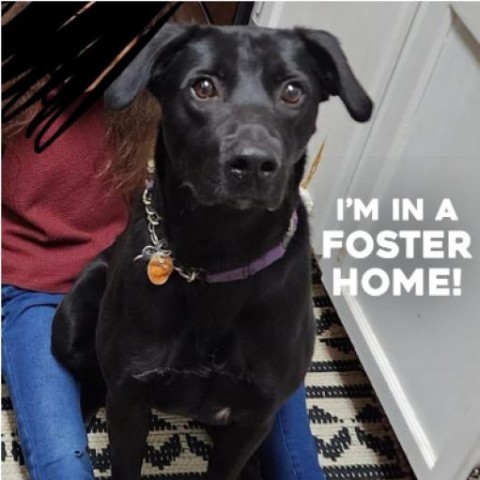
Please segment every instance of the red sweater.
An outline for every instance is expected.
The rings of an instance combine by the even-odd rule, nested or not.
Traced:
[[[112,154],[106,142],[104,118],[100,102],[85,114],[58,139],[41,154],[34,154],[32,140],[20,134],[5,152],[2,162],[2,187],[3,191],[2,212],[2,282],[35,291],[66,293],[84,266],[111,243],[125,227],[128,217],[128,203],[126,198],[117,193],[112,193],[104,177],[100,175]]]

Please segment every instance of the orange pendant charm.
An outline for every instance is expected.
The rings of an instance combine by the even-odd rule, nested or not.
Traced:
[[[170,256],[166,257],[156,252],[149,261],[147,268],[147,274],[149,279],[153,284],[158,285],[162,285],[166,283],[170,276],[173,270],[173,262]]]

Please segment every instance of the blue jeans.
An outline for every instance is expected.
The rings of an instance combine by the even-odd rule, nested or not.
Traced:
[[[63,295],[28,291],[11,286],[2,286],[2,299],[3,303],[2,318],[2,367],[4,376],[8,385],[17,420],[18,431],[26,464],[32,480],[57,480],[61,479],[82,480],[94,480],[93,470],[87,451],[87,437],[81,413],[78,387],[71,375],[55,360],[50,351],[51,339],[51,328],[54,312]]]
[[[272,430],[260,447],[259,452],[262,473],[262,477],[266,480],[324,480],[324,475],[319,465],[314,440],[310,430],[306,404],[305,390],[302,386],[290,397],[277,414]]]
[[[28,291],[12,286],[2,286],[3,309],[2,314],[2,358],[3,374],[8,385],[17,420],[20,441],[31,480],[93,480],[94,476],[90,460],[87,453],[87,437],[81,413],[78,386],[69,373],[55,360],[50,351],[51,339],[51,326],[55,310],[63,295]],[[317,461],[317,455],[309,427],[305,403],[305,393],[303,388],[297,391],[279,412],[273,429],[260,448],[260,459],[266,480],[323,480],[323,475]]]

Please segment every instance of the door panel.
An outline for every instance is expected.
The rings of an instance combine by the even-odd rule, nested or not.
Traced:
[[[392,267],[402,268],[407,274],[415,268],[446,267],[462,267],[462,297],[392,296],[371,297],[362,292],[354,298],[345,290],[342,297],[333,302],[342,304],[343,319],[352,335],[384,406],[420,479],[453,480],[465,478],[480,458],[480,364],[478,298],[480,284],[480,228],[478,219],[480,166],[480,46],[460,18],[453,14],[448,4],[424,5],[419,10],[418,22],[409,36],[414,40],[416,28],[424,33],[429,22],[432,33],[431,42],[422,45],[414,41],[406,51],[410,56],[396,73],[398,79],[408,75],[411,89],[403,110],[397,110],[397,128],[387,143],[373,132],[357,167],[358,173],[351,182],[346,197],[379,198],[381,205],[380,222],[346,225],[346,230],[363,229],[375,235],[382,230],[416,229],[425,230],[445,229],[466,230],[472,237],[471,260],[424,260],[419,253],[413,260],[399,257],[393,260],[370,259],[357,260],[341,255],[337,259],[321,261],[328,287],[332,291],[331,270],[340,265],[345,272],[354,266],[360,273],[377,266],[391,272]],[[402,198],[425,198],[425,221],[400,223],[389,220],[391,199]],[[459,222],[446,221],[441,224],[432,220],[442,198],[450,198],[459,216]],[[401,96],[405,84],[396,83],[394,78],[390,87],[392,96]],[[382,118],[387,122],[396,116],[389,110],[395,106],[385,101]],[[416,71],[408,67],[414,60],[413,56],[422,61],[424,68]],[[434,16],[443,19],[434,26],[430,23]]]

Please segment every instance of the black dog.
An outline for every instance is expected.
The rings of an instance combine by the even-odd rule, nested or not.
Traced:
[[[197,419],[209,426],[214,445],[210,457],[207,479],[235,480],[270,429],[277,409],[302,384],[311,356],[315,336],[310,291],[310,252],[307,216],[297,190],[304,171],[306,144],[314,131],[319,103],[339,95],[354,120],[367,121],[373,104],[355,78],[336,39],[326,32],[306,30],[275,30],[247,27],[183,27],[165,26],[106,92],[106,102],[115,109],[127,105],[147,86],[161,104],[163,116],[156,149],[156,176],[153,190],[147,190],[124,233],[84,271],[59,308],[54,322],[53,352],[82,382],[82,401],[85,409],[94,409],[107,387],[107,409],[113,479],[139,479],[151,406]]]

